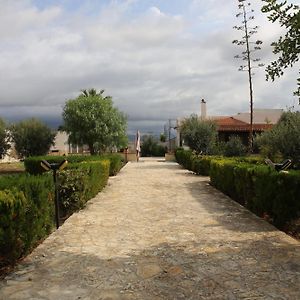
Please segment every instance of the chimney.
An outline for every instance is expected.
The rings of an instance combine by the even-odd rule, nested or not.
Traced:
[[[203,98],[201,101],[201,120],[205,120],[207,116],[206,106],[206,102]]]

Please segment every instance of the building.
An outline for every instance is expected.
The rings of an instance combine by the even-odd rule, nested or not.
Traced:
[[[202,98],[201,103],[200,116],[201,120],[212,120],[216,122],[218,132],[219,140],[227,142],[231,136],[235,135],[240,137],[244,144],[248,145],[249,140],[250,126],[250,112],[245,112],[230,116],[207,116],[207,112],[206,101]],[[283,112],[283,109],[253,109],[253,134],[254,136],[272,128],[274,124],[278,122]],[[181,146],[182,144],[180,132],[180,124],[182,121],[182,119],[177,119],[177,146]]]

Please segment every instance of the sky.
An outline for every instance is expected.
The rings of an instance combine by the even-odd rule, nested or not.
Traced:
[[[247,73],[238,71],[241,61],[234,59],[234,55],[241,53],[244,49],[232,44],[232,40],[241,38],[241,33],[233,29],[233,25],[240,25],[240,20],[236,18],[238,1],[217,0],[29,0],[0,0],[0,117],[10,122],[32,117],[40,118],[54,127],[62,123],[61,116],[66,100],[76,98],[82,89],[95,88],[99,90],[104,89],[106,94],[113,97],[114,105],[126,114],[128,119],[128,132],[133,133],[138,129],[143,133],[158,133],[163,131],[164,124],[170,119],[174,120],[179,117],[186,117],[194,113],[200,114],[200,102],[203,97],[206,101],[208,115],[233,115],[239,112],[249,111],[249,91]],[[254,108],[299,108],[297,98],[293,96],[299,69],[299,64],[286,71],[283,77],[272,82],[266,82],[264,68],[254,69]],[[262,50],[258,55],[266,65],[276,58],[272,52],[271,42],[276,40],[285,31],[277,25],[270,23],[260,10],[262,2],[258,0],[252,0],[252,7],[255,11],[255,19],[252,24],[261,26],[255,38],[263,40]]]

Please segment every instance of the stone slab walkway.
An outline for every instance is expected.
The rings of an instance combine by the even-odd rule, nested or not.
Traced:
[[[128,163],[116,177],[110,179],[106,189],[92,200],[85,209],[69,218],[62,227],[50,236],[9,275],[0,284],[0,299],[52,299],[58,300],[73,299],[141,299],[145,300],[166,299],[300,299],[300,243],[261,220],[210,186],[207,177],[195,176],[174,163],[151,160],[146,160],[139,163]]]

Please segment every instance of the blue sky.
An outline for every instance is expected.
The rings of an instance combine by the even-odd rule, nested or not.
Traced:
[[[200,113],[200,100],[206,98],[208,115],[231,115],[249,110],[248,82],[246,74],[237,71],[240,62],[232,57],[241,51],[230,42],[239,37],[239,33],[233,30],[232,26],[238,23],[235,15],[237,11],[237,1],[219,0],[163,0],[159,1],[149,0],[98,1],[70,0],[57,1],[43,0],[0,0],[1,9],[0,14],[0,90],[0,116],[10,121],[31,117],[38,117],[52,124],[60,124],[62,109],[66,100],[77,96],[81,89],[92,87],[105,90],[107,94],[112,96],[116,106],[128,115],[129,131],[162,132],[164,123],[169,119],[188,116],[193,113]],[[288,70],[282,78],[273,82],[266,82],[264,70],[257,70],[254,79],[254,101],[256,108],[287,108],[298,102],[292,93],[296,85],[298,65],[292,70]],[[278,38],[282,30],[277,26],[268,22],[266,16],[260,12],[261,0],[252,0],[255,11],[255,23],[260,26],[257,38],[265,41],[260,56],[266,65],[274,58],[270,43]]]

